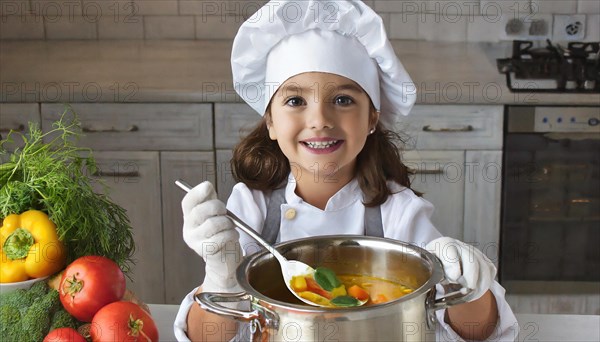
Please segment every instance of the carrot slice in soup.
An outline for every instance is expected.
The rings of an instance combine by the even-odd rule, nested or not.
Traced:
[[[354,285],[347,289],[348,295],[349,295],[357,299],[362,301],[366,300],[370,297],[369,296],[368,292],[364,290],[364,289],[357,285]]]

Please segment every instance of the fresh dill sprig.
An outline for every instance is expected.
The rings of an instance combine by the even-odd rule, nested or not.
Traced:
[[[0,219],[12,213],[19,214],[30,209],[45,211],[56,225],[59,239],[67,246],[68,263],[83,255],[100,255],[110,258],[119,264],[123,271],[127,273],[133,264],[134,242],[132,228],[125,209],[113,202],[106,194],[94,192],[93,184],[98,184],[106,190],[106,186],[100,180],[90,177],[97,169],[91,149],[78,147],[76,143],[81,134],[81,125],[76,115],[68,119],[69,107],[62,114],[60,119],[53,123],[51,131],[44,132],[34,123],[29,123],[27,134],[11,131],[5,139],[0,141],[0,160],[7,160],[0,165]],[[13,140],[13,134],[24,140],[24,146],[9,153],[7,147]]]

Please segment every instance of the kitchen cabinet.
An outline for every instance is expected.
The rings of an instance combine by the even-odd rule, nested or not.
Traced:
[[[499,226],[503,123],[503,107],[479,105],[416,105],[409,116],[400,118],[395,128],[405,140],[405,149],[403,156],[405,163],[414,173],[411,178],[413,188],[418,191],[436,207],[431,220],[442,234],[468,242],[484,250],[490,259],[497,261]],[[242,136],[248,133],[262,119],[246,104],[215,104],[215,138],[219,199],[226,201],[235,183],[229,162],[232,156],[232,149]]]
[[[109,188],[105,189],[98,183],[95,190],[99,192],[105,192],[113,200],[125,208],[133,229],[135,243],[134,266],[131,279],[127,279],[127,287],[144,301],[153,302],[157,300],[164,301],[165,289],[163,277],[164,273],[161,212],[160,181],[159,172],[159,153],[146,151],[94,151],[94,156],[99,170],[93,176],[99,178]]]
[[[252,108],[245,104],[239,103],[217,103],[214,108],[215,112],[215,140],[217,171],[217,181],[218,195],[219,199],[226,202],[235,183],[230,162],[233,154],[232,149],[240,140],[244,136],[251,132],[254,128],[263,119]]]
[[[212,104],[163,104],[75,103],[70,106],[81,122],[83,134],[77,145],[92,148],[100,170],[93,176],[98,177],[108,186],[107,191],[112,200],[125,208],[132,224],[136,246],[134,257],[136,263],[128,287],[145,302],[177,304],[193,287],[198,286],[205,275],[201,259],[184,244],[182,233],[181,200],[184,194],[174,184],[175,179],[182,178],[193,184],[206,180],[215,181],[213,143]],[[49,130],[52,122],[58,119],[65,109],[63,105],[42,103],[41,108],[42,129]]]
[[[433,203],[436,208],[432,216],[432,221],[436,228],[444,235],[463,240],[464,178],[462,172],[464,161],[464,153],[460,151],[413,151],[403,153],[403,161],[413,173],[411,177],[411,188],[423,194],[424,198]]]
[[[413,177],[412,187],[416,190],[424,193],[424,198],[430,201],[436,207],[431,220],[442,234],[462,240],[479,248],[497,265],[498,255],[500,218],[503,127],[503,106],[467,105],[417,105],[407,117],[400,120],[395,128],[408,137],[406,145],[405,161],[416,173]]]
[[[160,152],[161,169],[162,197],[163,206],[162,211],[162,217],[164,257],[165,270],[164,271],[166,303],[180,303],[183,297],[204,280],[204,260],[185,244],[182,233],[183,221],[181,206],[181,201],[186,193],[174,184],[174,180],[181,179],[193,186],[207,180],[216,184],[215,174],[214,155],[212,151],[207,152],[181,151]]]

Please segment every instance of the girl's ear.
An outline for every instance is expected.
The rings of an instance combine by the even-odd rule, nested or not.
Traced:
[[[374,108],[371,109],[369,124],[369,127],[373,129],[376,128],[377,125],[379,120],[380,112],[381,111],[378,111]]]
[[[272,125],[271,123],[267,123],[267,127],[270,139],[273,140],[277,140],[277,136],[275,130]]]
[[[276,133],[273,127],[272,120],[270,112],[270,108],[268,107],[266,112],[265,115],[265,122],[268,132],[269,136],[271,140],[277,140]]]

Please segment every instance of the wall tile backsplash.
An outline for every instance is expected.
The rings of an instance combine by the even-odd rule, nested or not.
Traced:
[[[267,0],[246,1],[226,0],[0,0],[0,39],[72,39],[95,40],[122,39],[232,39],[245,18],[251,17]],[[382,15],[390,38],[413,40],[493,42],[505,40],[524,39],[543,40],[549,38],[556,41],[571,40],[599,41],[600,29],[598,17],[600,13],[600,0],[372,0],[364,2]],[[575,15],[572,23],[564,21],[566,15]]]

